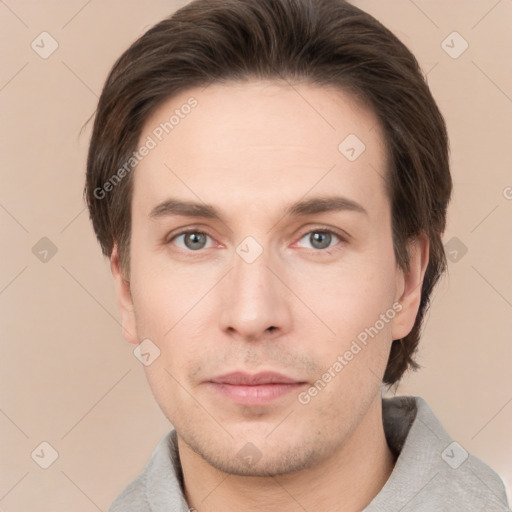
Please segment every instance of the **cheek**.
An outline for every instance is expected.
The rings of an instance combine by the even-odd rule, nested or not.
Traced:
[[[181,374],[197,360],[198,355],[212,341],[205,338],[207,333],[211,333],[215,316],[208,313],[212,306],[213,290],[208,293],[215,281],[213,274],[210,279],[204,272],[191,271],[191,269],[170,269],[152,264],[145,268],[141,266],[133,279],[132,292],[136,315],[137,329],[140,339],[149,338],[156,344],[162,356],[146,369],[148,373],[159,374],[166,369],[176,375]]]
[[[383,267],[378,265],[372,267],[366,265],[360,268],[355,266],[332,276],[327,285],[316,287],[310,283],[304,285],[299,293],[308,298],[308,304],[322,322],[316,322],[317,326],[313,332],[311,319],[302,318],[302,329],[309,334],[302,337],[303,349],[322,371],[311,388],[305,391],[304,401],[311,400],[314,410],[322,410],[336,420],[350,423],[352,415],[361,408],[360,400],[367,400],[377,392],[386,366],[392,340],[391,335],[392,320],[396,313],[393,307],[394,292],[391,279]],[[311,338],[318,339],[319,343],[311,343]]]
[[[207,277],[203,271],[199,272],[194,268],[188,268],[178,265],[170,265],[168,256],[162,251],[155,253],[145,249],[141,242],[138,247],[134,242],[134,248],[132,252],[132,265],[131,288],[137,319],[137,325],[140,336],[153,337],[161,341],[172,337],[176,330],[179,330],[181,324],[188,322],[189,314],[201,300],[212,280]]]
[[[332,265],[320,266],[310,266],[301,270],[292,268],[290,272],[302,275],[302,279],[294,279],[293,274],[289,274],[289,279],[294,281],[293,288],[298,297],[303,298],[304,302],[315,316],[324,323],[324,333],[342,343],[354,337],[363,329],[372,325],[378,320],[380,315],[392,306],[394,297],[394,268],[393,259],[378,255],[378,250],[371,254],[352,254]],[[311,325],[311,313],[306,317],[302,316],[304,326]],[[318,321],[319,326],[323,323]]]

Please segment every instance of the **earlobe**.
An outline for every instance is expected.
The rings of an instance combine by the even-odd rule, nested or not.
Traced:
[[[130,283],[124,276],[120,266],[119,252],[117,244],[115,244],[110,258],[110,265],[112,274],[114,278],[118,306],[121,314],[122,326],[122,334],[124,339],[128,342],[134,344],[138,344],[137,332],[134,309],[130,287]]]
[[[409,271],[406,273],[400,271],[397,280],[397,292],[399,296],[395,300],[400,303],[402,307],[399,314],[394,319],[392,331],[392,339],[394,340],[403,338],[409,334],[414,325],[421,300],[421,295],[423,282],[429,259],[429,249],[430,245],[428,237],[424,232],[408,245],[409,257]]]

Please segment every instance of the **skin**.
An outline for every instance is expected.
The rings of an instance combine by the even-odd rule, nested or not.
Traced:
[[[204,89],[191,89],[165,102],[147,119],[140,143],[192,95],[199,103],[139,164],[134,174],[130,276],[122,275],[117,245],[110,259],[126,340],[135,344],[148,337],[160,350],[160,356],[144,368],[155,399],[176,430],[188,504],[199,512],[324,510],[361,511],[380,490],[393,470],[394,460],[386,442],[382,425],[381,384],[392,341],[406,336],[413,327],[420,300],[421,285],[428,261],[428,239],[422,236],[410,245],[411,266],[408,274],[399,270],[394,256],[391,231],[391,207],[382,182],[387,163],[383,136],[374,113],[343,91],[313,85],[254,81],[243,83],[213,84]],[[239,405],[211,389],[207,380],[232,371],[255,372],[273,370],[306,383],[302,388],[263,406]],[[298,402],[298,392],[307,390],[349,347],[358,334],[371,326],[398,301],[402,308],[307,405]],[[368,212],[332,211],[292,218],[283,216],[286,206],[298,200],[339,194],[360,204]],[[221,210],[222,220],[181,216],[150,217],[151,209],[170,197],[210,204]],[[367,148],[353,163],[337,149],[348,134],[356,134]],[[264,251],[249,264],[235,250],[247,236],[253,237]],[[175,237],[183,227],[207,233],[202,246],[186,245],[186,236]],[[328,228],[335,232],[325,248],[314,244],[313,235]],[[236,454],[248,443],[260,459],[254,464]]]

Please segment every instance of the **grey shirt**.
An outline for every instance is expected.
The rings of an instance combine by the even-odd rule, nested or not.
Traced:
[[[419,396],[400,396],[382,399],[384,429],[388,445],[397,458],[393,471],[382,489],[362,512],[503,512],[510,511],[503,482],[491,468],[453,441],[444,429],[426,402]],[[173,428],[157,445],[144,469],[122,492],[110,507],[109,512],[187,512],[189,508],[183,492],[183,478],[179,456],[176,432]]]

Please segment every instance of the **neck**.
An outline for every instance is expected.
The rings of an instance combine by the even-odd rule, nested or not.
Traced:
[[[224,473],[211,466],[198,455],[178,436],[178,444],[183,473],[186,499],[190,507],[198,512],[233,512],[241,510],[252,512],[268,512],[272,511],[289,512],[299,510],[335,510],[339,512],[354,512],[362,510],[380,491],[392,472],[395,460],[387,444],[382,423],[382,407],[380,393],[374,401],[358,426],[341,448],[315,467],[298,472],[267,477],[241,476]]]

